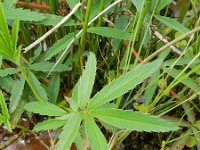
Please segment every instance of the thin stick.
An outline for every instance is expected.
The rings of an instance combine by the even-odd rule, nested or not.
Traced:
[[[56,30],[70,18],[76,11],[81,5],[81,3],[78,3],[67,16],[66,16],[56,25],[42,36],[39,38],[34,42],[28,46],[29,47],[24,48],[24,53],[28,52],[28,51],[38,44],[51,34]]]
[[[142,62],[142,64],[146,63],[152,59],[156,56],[161,52],[172,45],[180,41],[193,34],[199,31],[200,31],[200,26],[198,27],[197,27],[190,31],[175,39],[165,45],[156,51],[148,57]]]
[[[167,39],[157,31],[156,30],[152,25],[151,29],[152,33],[158,38],[166,44],[168,44],[169,43]],[[182,53],[180,50],[175,47],[176,46],[171,45],[170,47],[172,50],[174,52],[179,55],[183,54]]]

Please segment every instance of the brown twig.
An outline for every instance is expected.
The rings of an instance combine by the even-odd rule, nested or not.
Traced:
[[[27,7],[31,8],[32,10],[32,8],[44,10],[51,10],[50,6],[42,5],[32,2],[27,3],[29,2],[18,1],[16,4],[16,6]]]

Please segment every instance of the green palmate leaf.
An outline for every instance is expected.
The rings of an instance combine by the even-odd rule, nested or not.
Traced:
[[[66,124],[66,120],[52,119],[50,119],[39,123],[35,126],[33,130],[37,132],[41,131],[42,130],[49,130],[56,129]]]
[[[108,146],[105,138],[101,131],[94,121],[94,120],[91,116],[87,115],[85,115],[84,121],[85,131],[87,138],[91,146],[91,149],[94,150],[108,150]]]
[[[56,63],[41,62],[37,63],[35,63],[31,65],[30,64],[30,69],[36,71],[48,72],[52,69],[55,64]],[[58,64],[53,70],[52,72],[58,72],[71,71],[71,67],[69,67],[64,64]]]
[[[39,96],[40,100],[43,101],[48,101],[48,99],[47,94],[45,90],[41,85],[39,81],[35,75],[30,71],[28,73],[28,77],[33,88]]]
[[[11,38],[12,40],[12,53],[15,54],[17,49],[16,50],[18,38],[19,26],[19,20],[17,19],[15,19],[14,23],[13,21],[12,30]],[[17,58],[20,56],[16,56]]]
[[[130,130],[143,131],[152,132],[150,131],[160,132],[164,132],[177,130],[179,129],[177,125],[169,121],[162,119],[158,117],[152,116],[145,114],[139,112],[127,111],[117,109],[101,108],[103,109],[99,109],[93,110],[92,115],[100,120],[113,126],[118,128]]]
[[[96,34],[107,37],[112,38],[124,40],[129,40],[131,35],[130,33],[114,28],[102,27],[91,27],[93,28],[89,28],[88,27],[87,32]]]
[[[142,82],[142,81],[148,77],[158,69],[162,62],[161,60],[156,60],[154,62],[138,66],[138,67],[128,72],[127,74],[123,75],[117,79],[113,80],[110,84],[106,86],[91,99],[89,106],[91,108],[98,107],[120,96],[126,93],[131,89]]]
[[[55,55],[57,54],[67,46],[70,42],[74,36],[76,34],[72,33],[70,34],[69,34],[64,37],[58,41],[51,47],[49,48],[44,57],[45,57],[45,61],[49,60],[51,58]]]
[[[168,26],[173,29],[182,33],[185,33],[189,31],[189,29],[188,29],[182,24],[175,20],[168,17],[162,16],[158,16],[154,15],[155,18],[167,26]]]
[[[48,90],[49,100],[50,102],[55,104],[56,103],[59,92],[60,86],[60,75],[58,74],[56,74],[52,76],[49,81]]]
[[[40,115],[55,116],[62,116],[67,114],[67,112],[59,107],[57,105],[46,102],[33,102],[26,104],[24,108],[28,111],[30,112],[39,113]]]
[[[67,124],[63,127],[63,131],[62,132],[59,136],[59,140],[57,144],[56,145],[56,150],[69,150],[73,141],[74,141],[79,131],[80,125],[82,118],[82,114],[78,113],[74,113],[67,122]]]
[[[13,84],[13,88],[11,92],[10,103],[10,111],[11,113],[14,112],[14,111],[18,105],[21,98],[22,94],[24,88],[25,80],[22,75],[20,79],[21,80],[16,80],[14,86]]]
[[[94,54],[93,53],[89,53],[88,59],[86,64],[85,71],[84,69],[83,73],[78,82],[78,102],[79,106],[84,106],[89,99],[92,92],[93,87],[96,73],[96,59]]]
[[[3,77],[10,75],[15,74],[19,72],[19,69],[13,68],[9,68],[2,70],[1,68],[0,71],[0,76]]]
[[[8,8],[7,10],[6,8],[5,14],[6,18],[11,20],[15,20],[17,18],[22,21],[40,21],[44,19],[45,19],[45,18],[44,14],[31,11],[29,9],[13,8]]]
[[[8,26],[7,25],[5,16],[2,4],[1,0],[0,2],[0,31],[2,32],[6,39],[9,46],[10,47],[11,47],[10,34],[9,33]]]

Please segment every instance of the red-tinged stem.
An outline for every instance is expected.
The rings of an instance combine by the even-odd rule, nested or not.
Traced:
[[[50,6],[42,5],[32,2],[28,3],[29,2],[18,1],[16,4],[16,6],[27,7],[31,8],[32,10],[32,8],[44,10],[51,10]]]

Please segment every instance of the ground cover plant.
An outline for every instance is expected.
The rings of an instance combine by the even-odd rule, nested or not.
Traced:
[[[183,149],[187,147],[191,149],[200,149],[200,110],[199,106],[200,88],[200,67],[199,34],[200,28],[199,24],[200,4],[199,0],[191,0],[187,2],[167,0],[82,0],[45,0],[29,1],[5,0],[0,2],[0,108],[1,140],[0,149],[10,149],[15,146],[19,149],[54,149],[58,150],[75,149],[103,149]],[[135,139],[139,136],[144,137],[147,131],[160,137],[157,141],[156,137],[146,141],[153,141],[154,145],[142,140],[142,146],[137,144]],[[30,134],[40,141],[27,143],[20,147],[20,140],[27,139],[31,140]],[[41,140],[44,136],[47,141]]]

